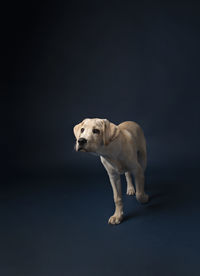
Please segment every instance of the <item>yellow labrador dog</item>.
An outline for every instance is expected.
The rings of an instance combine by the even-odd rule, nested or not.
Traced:
[[[86,118],[80,123],[74,126],[73,130],[76,140],[75,150],[94,153],[100,156],[101,161],[107,171],[112,186],[115,205],[115,213],[109,218],[108,223],[113,224],[119,224],[123,218],[123,208],[121,188],[120,174],[125,174],[127,185],[127,195],[134,195],[135,191],[131,177],[132,172],[134,176],[136,189],[136,197],[139,202],[144,203],[148,201],[149,197],[144,191],[144,173],[146,166],[147,159],[145,138],[141,127],[136,123],[132,121],[125,121],[118,125],[116,125],[106,119],[93,118],[95,119]]]

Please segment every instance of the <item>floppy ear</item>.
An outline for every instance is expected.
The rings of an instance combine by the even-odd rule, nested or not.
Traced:
[[[73,131],[76,138],[77,139],[78,139],[78,135],[83,122],[80,123],[74,126]]]
[[[74,126],[73,131],[76,138],[77,140],[78,138],[79,132],[83,123],[90,118],[87,118],[85,119],[80,123]]]
[[[108,145],[109,143],[115,139],[116,139],[119,134],[119,130],[118,126],[117,126],[106,119],[103,119],[104,123],[103,132],[103,139],[104,145]]]

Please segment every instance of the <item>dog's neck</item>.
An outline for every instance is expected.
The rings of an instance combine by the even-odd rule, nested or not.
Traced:
[[[97,151],[99,152],[96,152],[98,155],[103,157],[107,159],[116,159],[119,154],[120,154],[121,148],[121,146],[120,148],[118,144],[118,147],[116,147],[115,143],[117,142],[115,140],[113,141],[107,145],[106,146],[104,145]],[[117,150],[115,149],[117,148]]]

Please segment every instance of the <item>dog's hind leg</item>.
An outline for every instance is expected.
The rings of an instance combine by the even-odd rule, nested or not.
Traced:
[[[144,149],[142,149],[138,151],[137,154],[138,162],[141,166],[143,169],[143,171],[145,171],[147,163],[147,157],[146,150]]]
[[[135,193],[135,189],[132,182],[131,173],[130,172],[126,172],[125,175],[127,183],[127,193],[126,191],[127,195],[134,195]]]
[[[145,178],[144,175],[144,171],[142,167],[141,167],[139,163],[134,167],[133,172],[135,180],[136,190],[136,197],[139,202],[144,203],[148,202],[149,198],[149,196],[145,193],[144,188],[144,182]]]

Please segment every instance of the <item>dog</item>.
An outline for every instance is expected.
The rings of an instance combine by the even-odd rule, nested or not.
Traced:
[[[115,124],[106,119],[92,118],[87,118],[73,127],[73,131],[76,138],[75,150],[92,153],[100,156],[100,159],[108,174],[112,187],[115,206],[115,213],[109,218],[108,223],[113,225],[121,223],[123,219],[123,208],[121,186],[120,175],[125,174],[127,185],[127,195],[136,195],[136,199],[141,203],[147,203],[150,197],[144,192],[144,180],[145,182],[144,172],[146,168],[147,162],[146,142],[142,128],[135,122],[131,121],[125,121],[118,125]],[[134,174],[136,192],[132,182],[131,174]]]

